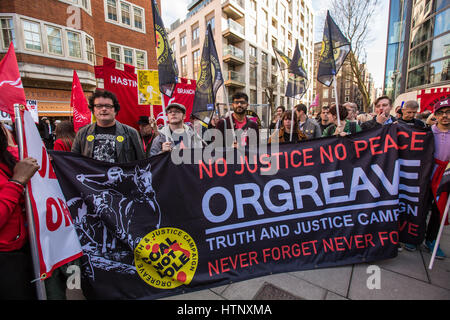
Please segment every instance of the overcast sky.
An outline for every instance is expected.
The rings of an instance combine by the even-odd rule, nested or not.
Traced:
[[[375,86],[381,88],[383,83],[386,45],[388,20],[389,0],[379,0],[381,2],[373,19],[374,22],[371,27],[371,32],[372,40],[367,45],[367,60],[369,71],[372,75],[375,82]],[[193,0],[162,0],[162,16],[165,27],[169,27],[176,19],[184,19],[187,13],[187,7]],[[313,8],[316,14],[316,23],[314,32],[315,42],[322,40],[324,18],[329,7],[330,0],[312,0]]]

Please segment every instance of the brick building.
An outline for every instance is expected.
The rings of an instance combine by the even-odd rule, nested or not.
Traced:
[[[94,74],[94,65],[101,65],[103,56],[115,59],[119,68],[125,63],[144,69],[157,69],[151,3],[147,0],[41,0],[37,1],[21,0],[1,0],[0,5],[0,59],[4,56],[12,40],[14,44],[20,71],[27,99],[37,100],[39,115],[60,118],[71,116],[70,100],[73,71],[75,69],[86,94],[95,90],[98,84]]]

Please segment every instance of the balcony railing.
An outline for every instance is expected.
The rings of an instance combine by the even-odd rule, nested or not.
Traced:
[[[231,45],[226,45],[223,50],[223,55],[225,56],[230,55],[242,60],[244,60],[245,57],[244,52],[243,50]]]
[[[239,5],[241,7],[244,9],[245,9],[245,1],[243,0],[222,0],[221,4],[222,3],[223,4],[227,2],[228,2]]]
[[[223,18],[222,21],[222,26],[223,26],[222,30],[224,31],[228,29],[233,32],[237,33],[241,35],[245,35],[245,30],[244,26],[241,25],[235,21],[231,19],[227,19]]]
[[[230,70],[224,74],[225,85],[243,87],[245,87],[245,74]]]

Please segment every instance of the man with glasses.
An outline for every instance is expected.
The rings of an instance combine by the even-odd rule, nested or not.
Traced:
[[[230,147],[247,146],[253,141],[248,137],[253,136],[256,144],[259,140],[259,129],[257,123],[253,121],[245,115],[248,107],[248,95],[241,92],[232,95],[232,104],[234,112],[229,116],[222,120],[217,124],[217,128],[222,134],[224,145]],[[252,134],[249,133],[253,130]]]
[[[434,135],[435,146],[434,159],[438,169],[435,170],[443,173],[448,165],[450,160],[450,96],[447,96],[436,103],[434,107],[434,113],[437,122],[432,127],[432,131]],[[436,199],[435,190],[433,190],[434,196],[432,200],[431,213],[427,228],[425,243],[426,248],[431,252],[433,251],[440,226],[440,217],[444,214],[444,210],[449,194],[441,193],[438,200]],[[447,255],[438,247],[436,255],[436,259],[444,259]]]
[[[89,107],[95,117],[96,122],[80,129],[77,134],[73,143],[72,151],[97,160],[115,163],[123,163],[143,159],[145,158],[143,147],[139,134],[135,129],[116,120],[116,116],[120,109],[119,103],[114,93],[106,90],[96,90],[89,100]]]
[[[202,141],[198,135],[196,135],[193,129],[185,124],[184,121],[186,117],[186,108],[182,104],[176,103],[172,103],[167,106],[166,111],[168,122],[160,131],[160,133],[153,141],[150,152],[150,157],[164,152],[168,152],[172,151],[174,147],[179,147],[180,149],[187,148],[200,148],[203,146]]]

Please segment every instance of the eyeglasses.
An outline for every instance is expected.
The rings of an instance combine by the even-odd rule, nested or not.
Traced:
[[[445,115],[450,117],[450,110],[445,111],[445,112],[441,110],[437,110],[439,111],[435,112],[436,117],[437,116],[441,116],[445,114]]]
[[[241,100],[242,101],[233,101],[233,104],[237,105],[242,104],[240,105],[245,105],[249,104],[245,101]]]
[[[107,108],[105,109],[110,109],[114,108],[114,106],[110,104],[96,104],[95,103],[94,108],[98,109]]]

